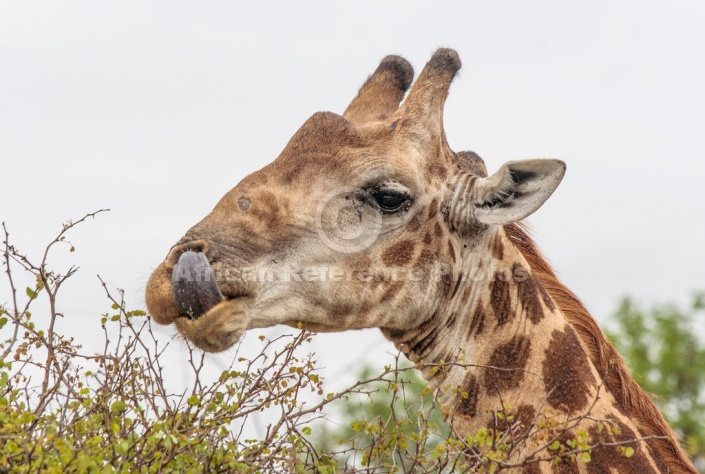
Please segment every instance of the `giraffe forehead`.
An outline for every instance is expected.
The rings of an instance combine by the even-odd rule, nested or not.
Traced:
[[[239,184],[241,188],[262,185],[271,188],[275,184],[279,192],[295,192],[309,189],[312,183],[325,187],[374,185],[389,181],[400,183],[414,192],[434,181],[428,174],[429,162],[441,161],[435,154],[436,148],[427,146],[395,127],[393,123],[378,123],[355,124],[338,115],[328,112],[320,112],[315,114],[296,132],[277,159]]]
[[[231,192],[235,200],[248,199],[254,204],[260,192],[273,193],[285,196],[289,199],[309,201],[330,198],[331,193],[340,194],[347,190],[358,189],[371,192],[383,189],[395,190],[419,199],[426,194],[435,195],[443,189],[438,183],[431,183],[424,179],[423,168],[412,158],[414,153],[389,153],[384,148],[367,147],[365,148],[340,148],[334,155],[310,152],[293,157],[279,158],[267,166],[243,179]]]

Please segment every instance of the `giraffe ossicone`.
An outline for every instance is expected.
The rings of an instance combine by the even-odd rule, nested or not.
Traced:
[[[560,463],[561,468],[583,472],[696,472],[657,408],[630,376],[619,356],[577,298],[559,281],[519,222],[537,210],[561,183],[566,164],[553,158],[507,162],[489,176],[483,161],[472,152],[454,153],[447,144],[443,123],[443,108],[452,80],[462,64],[455,50],[439,49],[413,83],[413,67],[400,56],[387,56],[363,85],[342,116],[328,112],[317,112],[298,130],[275,161],[241,181],[223,197],[210,214],[190,229],[151,275],[146,290],[147,307],[157,323],[174,324],[180,333],[204,351],[224,351],[236,343],[248,329],[284,324],[319,331],[338,331],[376,327],[412,361],[436,390],[455,431],[463,437],[483,428],[515,431],[529,441],[509,459],[528,472],[551,471],[547,448],[532,438],[542,417],[576,422],[557,436],[561,442],[578,432],[589,433],[593,460],[586,464]],[[620,435],[597,432],[598,420],[618,425]],[[511,405],[514,424],[498,423],[497,413]],[[635,453],[629,459],[618,449],[628,443]],[[179,275],[195,275],[197,281],[185,280]]]

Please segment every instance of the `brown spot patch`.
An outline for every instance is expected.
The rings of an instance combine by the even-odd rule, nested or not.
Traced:
[[[532,427],[534,423],[536,414],[535,408],[532,406],[527,404],[523,404],[518,407],[516,412],[514,415],[514,421],[519,423],[518,429],[518,433],[522,435],[526,434]]]
[[[523,435],[528,432],[534,422],[535,410],[533,406],[526,404],[524,404],[519,406],[516,410],[512,409],[506,410],[499,410],[498,412],[504,415],[495,417],[496,423],[495,429],[502,432],[505,432],[512,428],[511,433],[512,437]]]
[[[440,181],[444,181],[446,179],[448,171],[444,161],[437,159],[429,159],[426,165],[426,170],[427,174],[433,176],[437,177]]]
[[[656,455],[656,447],[652,444],[648,444],[646,445],[650,458],[654,461],[660,473],[669,473],[670,469],[666,462],[664,458]]]
[[[541,469],[538,462],[532,462],[532,463],[522,466],[522,474],[541,474]]]
[[[432,237],[430,232],[426,232],[423,239],[424,243],[428,245],[432,243]]]
[[[577,474],[580,472],[577,461],[573,460],[569,457],[561,457],[557,464],[552,464],[552,472],[562,474]],[[570,431],[564,431],[557,438],[561,445],[568,447],[566,443],[570,440],[575,439],[575,434]],[[553,452],[548,455],[556,455]]]
[[[590,401],[590,389],[595,386],[596,382],[590,370],[588,358],[580,344],[572,327],[567,326],[563,331],[554,330],[548,348],[545,352],[546,356],[543,363],[543,376],[546,389],[549,393],[547,401],[552,407],[571,413],[584,409]]]
[[[602,473],[609,469],[615,469],[619,472],[630,473],[647,473],[654,472],[641,442],[635,442],[622,445],[634,448],[634,454],[629,458],[624,456],[619,446],[598,446],[591,451],[591,462],[587,464],[587,473]],[[623,443],[639,438],[628,426],[618,422],[621,433],[616,436],[612,431],[610,424],[605,423],[605,427],[602,432],[598,432],[597,426],[592,426],[588,431],[590,444],[605,443]],[[668,472],[666,469],[661,472]]]
[[[421,226],[421,221],[419,215],[418,215],[412,219],[408,224],[406,229],[409,231],[414,232],[418,230]]]
[[[414,265],[415,268],[428,268],[436,259],[436,253],[428,249],[424,249],[420,254],[417,259]]]
[[[511,305],[510,288],[501,271],[497,271],[494,276],[491,286],[490,306],[492,307],[497,321],[497,326],[505,325],[514,315],[511,309]]]
[[[451,290],[453,286],[453,279],[452,275],[448,272],[444,272],[439,275],[437,286],[437,290],[444,298],[448,298],[450,296]]]
[[[476,308],[472,319],[469,327],[468,336],[472,336],[474,332],[475,337],[479,336],[483,332],[485,319],[485,310],[480,303]]]
[[[526,365],[531,352],[531,342],[526,336],[514,336],[510,341],[497,347],[493,352],[487,364],[488,365],[495,368],[487,368],[484,377],[484,383],[488,390],[495,394],[497,389],[501,392],[518,387],[525,375],[524,369]]]
[[[409,239],[405,239],[396,243],[384,251],[382,255],[382,259],[385,264],[390,267],[403,266],[411,261],[415,248],[415,243]]]
[[[438,222],[436,222],[436,223],[434,227],[435,236],[439,238],[443,236],[443,230],[441,224]]]
[[[439,203],[438,199],[434,198],[429,206],[428,213],[428,217],[429,219],[433,219],[437,214],[439,210]]]
[[[512,270],[512,274],[516,282],[518,298],[520,303],[528,318],[535,324],[539,323],[545,316],[540,297],[542,293],[547,295],[546,291],[535,276],[523,268],[521,264],[515,263]],[[550,302],[550,297],[547,298]]]
[[[460,400],[456,406],[456,412],[462,415],[470,417],[476,416],[479,391],[479,385],[476,376],[470,372],[465,378],[462,384],[460,395]]]
[[[403,287],[403,281],[396,281],[388,286],[387,288],[380,298],[380,302],[386,302],[390,300],[396,296]]]
[[[492,240],[490,247],[491,254],[495,259],[499,260],[503,260],[504,254],[504,245],[501,238],[500,234],[496,234]]]

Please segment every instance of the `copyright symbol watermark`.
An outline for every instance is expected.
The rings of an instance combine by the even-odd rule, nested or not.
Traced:
[[[319,204],[316,211],[315,222],[317,232],[323,242],[331,249],[344,253],[356,253],[364,250],[374,243],[381,232],[383,222],[383,216],[369,206],[369,202],[372,197],[364,190],[352,187],[345,187],[325,197]]]

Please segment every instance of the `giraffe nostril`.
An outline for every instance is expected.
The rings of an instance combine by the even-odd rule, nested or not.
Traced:
[[[195,320],[224,299],[218,287],[215,277],[207,258],[202,252],[188,250],[180,254],[172,272],[172,292],[175,303],[181,314]]]

